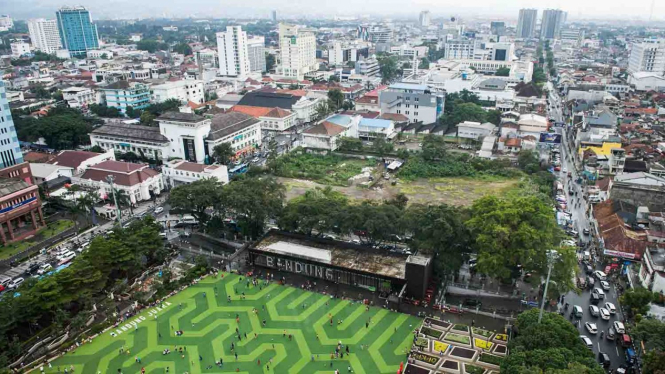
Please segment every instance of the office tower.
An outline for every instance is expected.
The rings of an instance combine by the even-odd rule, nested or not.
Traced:
[[[522,9],[519,11],[519,15],[516,33],[517,38],[525,39],[534,38],[535,34],[537,18],[537,9]]]
[[[556,9],[546,9],[543,13],[542,17],[540,35],[540,39],[558,39],[560,35],[561,28],[564,23],[566,19],[566,12]]]
[[[40,19],[32,19],[27,22],[29,32],[32,44],[35,49],[45,53],[53,54],[58,50],[62,48],[62,45],[58,28],[57,21],[55,20],[47,20],[42,18]]]
[[[246,32],[242,31],[241,26],[227,26],[226,31],[217,33],[217,40],[219,60],[219,65],[220,75],[227,76],[246,76],[250,71],[250,65],[248,57],[247,37]]]
[[[0,15],[0,32],[5,31],[9,31],[13,26],[13,19],[8,15]]]
[[[266,71],[265,40],[265,37],[261,36],[252,36],[247,39],[248,56],[250,69],[251,72],[256,72],[260,73]]]
[[[280,64],[277,69],[277,74],[280,75],[297,79],[302,79],[306,73],[318,70],[318,64],[316,60],[316,37],[314,32],[304,29],[298,26],[283,24],[279,24]]]
[[[428,11],[421,11],[419,17],[419,23],[421,27],[429,27],[431,21],[430,16],[430,12]]]
[[[493,35],[500,36],[498,37],[505,35],[505,22],[496,21],[492,21],[491,24],[491,34]]]
[[[275,10],[274,9],[271,13],[271,17],[273,22],[277,22],[277,11]]]
[[[92,21],[91,16],[88,10],[80,5],[75,7],[64,7],[56,12],[56,16],[62,47],[68,50],[71,55],[85,55],[88,50],[99,49],[99,41],[97,27]]]
[[[665,39],[657,39],[646,39],[640,42],[633,43],[631,46],[631,51],[629,60],[628,71],[629,73],[642,72],[654,72],[664,76],[665,72]]]
[[[0,170],[23,162],[23,158],[10,110],[8,101],[6,95],[5,82],[0,80]]]

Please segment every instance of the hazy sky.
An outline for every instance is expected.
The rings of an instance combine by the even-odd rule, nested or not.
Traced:
[[[72,4],[59,0],[0,0],[0,13],[8,14],[17,19],[40,17],[54,18],[54,11],[64,5],[84,5],[90,9],[94,19],[140,18],[164,16],[169,17],[267,17],[272,8],[277,10],[279,16],[290,17],[306,15],[321,16],[387,15],[400,18],[411,17],[415,19],[421,10],[429,10],[434,18],[455,15],[466,17],[474,15],[516,19],[518,10],[524,7],[531,7],[541,9],[558,8],[569,12],[569,19],[586,18],[605,18],[633,20],[638,19],[648,19],[652,1],[655,3],[653,14],[653,20],[665,20],[665,1],[661,0],[479,0],[462,1],[440,0],[268,0],[73,0]]]

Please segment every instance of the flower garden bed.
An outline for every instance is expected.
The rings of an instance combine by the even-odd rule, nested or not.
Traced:
[[[498,355],[503,356],[507,355],[507,346],[500,344],[496,344],[492,353]]]
[[[495,333],[482,329],[478,328],[473,327],[475,328],[472,328],[472,331],[474,335],[480,335],[488,339],[492,337],[491,336]]]
[[[456,324],[452,326],[452,331],[459,332],[464,332],[469,333],[469,328],[467,325],[461,324]]]
[[[421,333],[427,336],[434,337],[432,338],[438,339],[441,337],[442,333],[441,331],[427,327],[423,326],[420,330]]]
[[[469,336],[462,335],[454,333],[447,333],[445,337],[444,336],[444,340],[455,343],[465,345],[470,347],[471,345],[471,340]]]
[[[417,363],[422,365],[436,367],[440,361],[441,359],[438,357],[430,355],[421,352],[417,352],[410,355],[411,358],[416,360]]]
[[[440,371],[454,373],[459,373],[460,371],[460,362],[453,360],[445,360],[439,369]]]
[[[454,347],[450,353],[450,357],[458,358],[465,361],[473,361],[473,359],[477,356],[478,352],[476,350],[460,347]]]
[[[428,374],[430,373],[430,369],[428,369],[416,366],[412,364],[407,364],[407,365],[404,371],[404,374]]]
[[[414,345],[423,348],[421,349],[425,349],[428,348],[429,344],[429,340],[425,338],[420,337],[418,338],[417,338],[414,344]]]
[[[432,351],[435,353],[442,352],[445,354],[445,353],[448,349],[450,346],[450,344],[438,341],[433,341]]]
[[[429,323],[432,327],[439,329],[447,330],[452,324],[441,320],[430,318],[426,318],[424,321],[425,324]]]
[[[481,362],[489,365],[493,365],[497,367],[499,367],[500,366],[502,361],[503,361],[503,357],[496,356],[488,353],[481,353],[480,358],[479,356],[478,362]]]
[[[494,341],[498,343],[507,343],[508,339],[508,336],[505,334],[496,334],[493,338]]]
[[[480,349],[484,351],[490,351],[494,345],[494,343],[490,342],[490,341],[478,338],[474,338],[474,347]]]
[[[481,367],[469,364],[464,364],[464,369],[463,373],[468,374],[482,374],[487,370]]]

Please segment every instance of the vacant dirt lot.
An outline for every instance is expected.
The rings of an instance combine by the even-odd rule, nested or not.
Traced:
[[[409,203],[446,203],[451,205],[464,206],[470,205],[478,198],[491,194],[499,195],[517,187],[519,180],[515,179],[495,180],[490,180],[463,178],[438,178],[426,180],[424,179],[410,182],[399,182],[393,187],[389,181],[381,180],[376,186],[370,189],[353,186],[349,187],[332,186],[332,189],[343,193],[351,199],[368,199],[387,200],[392,198],[399,193],[404,193],[409,199]],[[303,194],[309,189],[327,186],[310,181],[286,178],[277,179],[286,186],[286,194],[288,200]]]

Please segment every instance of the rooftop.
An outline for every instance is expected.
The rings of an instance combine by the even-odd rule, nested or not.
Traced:
[[[89,159],[100,155],[99,153],[84,151],[78,151],[66,150],[59,153],[54,160],[48,162],[55,165],[65,166],[73,168],[77,168],[85,161]]]
[[[211,129],[208,135],[208,140],[216,140],[244,129],[260,122],[258,119],[243,113],[235,112],[230,112],[228,113],[218,114],[213,117],[211,121]]]
[[[346,242],[334,241],[319,242],[303,236],[283,233],[276,231],[270,231],[258,242],[253,247],[258,250],[305,259],[349,269],[401,279],[405,279],[405,269],[408,256],[366,248],[361,248]]]
[[[6,196],[30,187],[28,183],[22,180],[16,179],[4,178],[0,178],[0,197]]]
[[[160,133],[160,128],[142,125],[128,124],[120,122],[108,122],[107,124],[93,130],[91,133],[97,135],[102,135],[115,136],[127,139],[143,140],[157,142],[169,142],[168,138]]]
[[[298,96],[290,94],[274,93],[255,91],[246,94],[238,103],[239,105],[265,107],[270,108],[279,107],[283,109],[291,109],[294,104],[300,100],[301,96]]]
[[[157,116],[157,121],[171,121],[178,122],[197,123],[206,119],[204,117],[193,113],[188,113],[172,111],[164,113],[158,117]]]
[[[411,83],[406,83],[403,82],[399,83],[395,83],[390,85],[390,89],[407,90],[413,90],[422,91],[429,90],[429,87],[426,85]]]
[[[70,167],[45,163],[30,163],[31,172],[33,176],[39,178],[43,178],[47,177],[51,174],[61,169],[73,169]]]
[[[337,135],[345,131],[347,129],[343,126],[331,122],[325,121],[318,124],[302,132],[306,134],[317,135],[323,135],[332,136]]]

